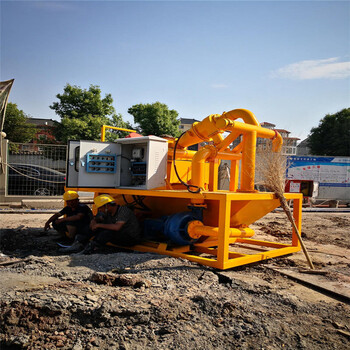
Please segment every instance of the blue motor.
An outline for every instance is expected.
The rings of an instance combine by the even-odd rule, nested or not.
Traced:
[[[198,240],[193,239],[188,235],[187,230],[187,226],[190,222],[194,220],[198,220],[198,218],[194,216],[192,212],[181,212],[173,215],[169,216],[165,223],[164,230],[164,235],[172,242],[176,244],[183,245],[187,245],[195,242]]]
[[[188,235],[187,228],[188,225],[191,221],[196,220],[202,221],[202,208],[192,208],[191,207],[192,211],[184,212],[177,213],[169,216],[164,216],[159,219],[146,219],[144,226],[144,234],[146,239],[157,239],[160,233],[173,243],[180,245],[186,245],[191,244],[196,242],[198,240],[192,238]]]

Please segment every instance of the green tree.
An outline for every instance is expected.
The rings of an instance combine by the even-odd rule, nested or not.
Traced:
[[[18,142],[22,143],[31,141],[34,137],[36,132],[35,126],[28,123],[28,117],[23,111],[18,109],[17,105],[9,102],[7,106],[5,117],[3,130],[6,134],[7,139],[13,142]]]
[[[122,128],[132,130],[134,130],[134,127],[128,122],[123,120],[121,113],[117,113],[112,116],[111,121],[108,125]],[[123,138],[127,136],[130,132],[117,130],[109,129],[106,133],[106,140],[109,141],[114,141],[119,138]]]
[[[113,100],[111,94],[107,94],[102,98],[99,86],[91,85],[88,90],[80,87],[67,84],[64,88],[64,93],[56,95],[60,102],[55,102],[50,106],[61,119],[60,123],[56,123],[55,133],[56,139],[64,143],[69,139],[84,140],[100,140],[101,125],[107,125],[125,128],[130,128],[129,124],[123,121],[122,116],[116,113],[112,104]],[[118,138],[121,134],[108,134],[107,139],[112,140]]]
[[[334,114],[328,114],[322,119],[320,121],[318,126],[311,129],[308,139],[308,145],[312,154],[316,155],[333,156],[350,156],[350,108],[346,108]]]
[[[178,116],[178,112],[174,110],[169,110],[168,106],[159,102],[156,102],[152,104],[138,104],[133,106],[128,109],[128,113],[134,116],[134,122],[138,124],[138,128],[143,135],[151,135],[160,136],[164,134],[175,136],[175,137],[179,135],[179,126],[180,122],[177,118]]]

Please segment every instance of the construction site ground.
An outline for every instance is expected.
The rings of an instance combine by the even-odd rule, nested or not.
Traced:
[[[57,237],[54,231],[44,232],[43,225],[51,214],[17,214],[1,213],[0,269],[1,317],[0,349],[247,349],[350,349],[350,310],[349,299],[350,273],[350,213],[303,213],[302,235],[318,274],[299,273],[303,269],[309,269],[303,252],[225,271],[215,270],[186,260],[146,253],[110,250],[91,255],[63,255],[58,252]],[[251,226],[257,231],[254,238],[282,242],[289,241],[291,229],[283,211],[269,214]],[[306,284],[290,278],[282,272],[293,273],[312,283]],[[317,285],[329,288],[330,292],[318,289]]]

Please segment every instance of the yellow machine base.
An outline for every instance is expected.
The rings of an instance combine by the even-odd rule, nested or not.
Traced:
[[[223,270],[256,262],[276,257],[290,254],[299,251],[300,247],[286,244],[252,239],[233,239],[230,243],[230,249],[228,253],[228,259],[223,267],[218,260],[218,241],[211,240],[203,243],[185,246],[173,246],[166,243],[147,241],[132,247],[117,247],[143,252],[147,252],[170,256],[173,257],[186,259],[204,265]],[[260,253],[250,254],[245,254],[241,252],[230,251],[236,247],[235,246],[241,249],[254,250]],[[110,244],[112,246],[116,245]]]
[[[204,192],[196,194],[180,190],[145,190],[80,188],[74,190],[94,192],[96,196],[102,193],[108,193],[116,198],[120,196],[137,195],[145,197],[148,201],[147,205],[152,207],[152,202],[157,206],[151,209],[159,215],[169,215],[171,210],[178,212],[182,205],[194,199],[203,200],[207,204],[207,208],[204,212],[204,225],[217,226],[217,237],[202,237],[194,244],[183,246],[175,246],[167,243],[147,241],[135,246],[127,248],[138,251],[155,253],[189,260],[204,265],[223,270],[293,253],[300,250],[300,244],[296,232],[291,228],[291,240],[290,244],[266,241],[243,237],[232,237],[230,229],[234,227],[246,227],[268,214],[281,204],[273,193],[263,192],[244,193],[223,191],[211,192]],[[297,228],[301,232],[302,193],[285,193],[286,199],[293,202],[293,215]],[[159,205],[162,199],[168,201],[171,205]]]

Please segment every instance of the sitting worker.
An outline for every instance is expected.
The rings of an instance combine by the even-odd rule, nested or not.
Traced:
[[[121,206],[116,204],[113,197],[106,194],[97,196],[93,201],[98,209],[98,213],[95,218],[91,221],[90,227],[94,237],[85,248],[83,252],[85,254],[93,253],[99,246],[103,246],[109,243],[122,246],[132,246],[139,243],[141,239],[141,228],[137,219],[132,210],[125,206]]]
[[[91,220],[93,216],[91,209],[87,205],[80,203],[78,193],[74,191],[68,191],[64,193],[63,198],[66,202],[66,206],[59,212],[55,214],[45,223],[44,230],[46,231],[50,228],[50,224],[52,224],[53,228],[57,231],[63,236],[66,236],[72,240],[74,239],[77,234],[81,234],[85,235],[89,231],[89,227]],[[65,217],[61,218],[60,217],[65,215]]]

